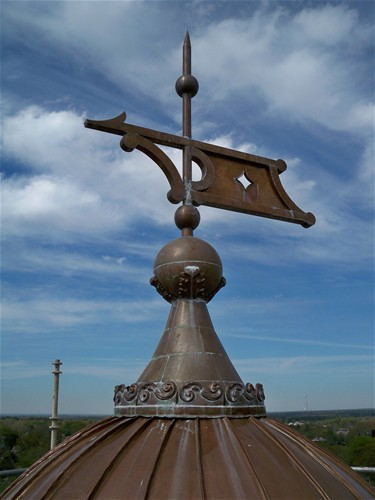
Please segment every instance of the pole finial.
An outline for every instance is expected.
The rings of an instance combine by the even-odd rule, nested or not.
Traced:
[[[182,63],[183,74],[177,79],[175,88],[177,93],[182,99],[182,122],[183,136],[186,138],[191,139],[192,135],[191,128],[191,98],[197,94],[199,87],[198,81],[191,73],[191,50],[190,37],[187,30],[185,37],[183,47],[183,65]],[[183,147],[183,179],[185,190],[184,205],[191,205],[191,198],[192,168],[192,161],[191,152],[189,147]],[[192,228],[183,228],[182,231],[186,233],[187,232],[192,235]]]

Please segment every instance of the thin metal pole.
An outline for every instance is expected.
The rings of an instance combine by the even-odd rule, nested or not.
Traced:
[[[191,46],[189,33],[187,32],[184,40],[183,49],[183,63],[182,65],[183,73],[176,82],[176,90],[178,94],[182,99],[182,129],[184,138],[192,139],[191,114],[191,98],[197,94],[199,87],[198,81],[196,79],[191,73]],[[184,204],[191,205],[191,196],[190,194],[192,178],[192,162],[190,146],[184,146],[183,151],[183,179],[185,187],[185,195]]]
[[[191,139],[192,135],[191,124],[191,94],[188,92],[184,92],[182,96],[182,110],[183,132],[184,137]],[[189,34],[187,32],[186,34],[183,46],[183,75],[190,76],[191,74],[191,47]],[[191,182],[192,178],[192,166],[190,150],[188,147],[184,147],[183,154],[183,179],[186,187]]]
[[[50,450],[54,449],[57,443],[57,431],[59,426],[57,425],[58,417],[58,404],[59,382],[59,376],[62,372],[60,371],[60,367],[63,363],[57,358],[52,364],[54,365],[54,369],[52,372],[53,376],[54,374],[53,387],[52,416],[50,417],[51,423],[50,427],[51,431],[51,439]]]

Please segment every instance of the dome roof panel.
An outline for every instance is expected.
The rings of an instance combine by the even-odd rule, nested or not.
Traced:
[[[306,499],[319,498],[375,498],[372,491],[361,478],[343,463],[288,427],[267,417],[231,418],[225,417],[205,419],[122,417],[111,417],[91,426],[71,437],[45,456],[14,483],[4,494],[7,500],[19,498],[36,499],[135,499],[154,498],[163,500],[181,498],[187,499],[270,498]]]

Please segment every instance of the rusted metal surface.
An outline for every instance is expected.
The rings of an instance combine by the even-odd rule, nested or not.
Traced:
[[[63,500],[72,499],[164,499],[257,499],[282,498],[290,500],[313,499],[374,499],[374,492],[359,476],[343,463],[285,425],[265,417],[203,419],[133,418],[122,417],[106,419],[78,433],[61,444],[32,467],[5,492],[2,497],[11,500],[22,498]]]

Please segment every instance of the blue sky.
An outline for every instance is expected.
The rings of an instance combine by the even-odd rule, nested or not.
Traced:
[[[371,407],[374,402],[374,177],[374,5],[372,1],[333,2],[225,1],[157,2],[117,1],[2,1],[2,86],[2,413],[47,413],[51,412],[52,361],[59,357],[63,361],[60,391],[60,413],[112,414],[113,385],[134,383],[153,353],[168,317],[169,307],[148,283],[159,248],[179,234],[172,220],[176,207],[167,201],[168,184],[159,168],[139,152],[125,153],[119,148],[119,137],[83,128],[84,118],[109,119],[126,110],[127,122],[176,134],[181,134],[181,101],[173,87],[181,72],[181,48],[187,28],[192,41],[193,71],[201,86],[192,102],[193,138],[269,157],[285,159],[289,167],[280,179],[296,205],[315,214],[318,223],[309,230],[292,224],[202,207],[201,223],[195,234],[213,245],[222,258],[227,285],[209,305],[214,326],[244,382],[264,383],[268,411],[303,410],[307,399],[310,410]],[[173,161],[180,162],[180,151],[170,151]]]

